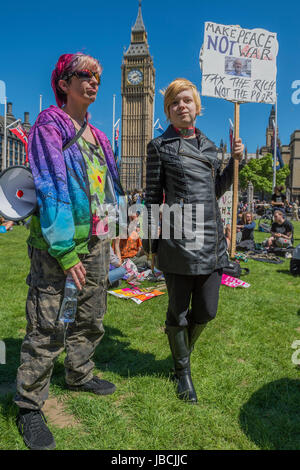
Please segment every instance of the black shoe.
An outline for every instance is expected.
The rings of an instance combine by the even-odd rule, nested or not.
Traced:
[[[177,395],[179,399],[186,401],[192,404],[196,404],[198,402],[196,393],[192,380],[191,375],[192,374],[188,373],[181,376],[176,376],[177,390]]]
[[[116,387],[113,383],[107,382],[109,381],[99,379],[96,375],[91,380],[84,384],[80,386],[75,386],[67,385],[67,388],[74,391],[84,391],[92,393],[99,395],[109,395],[114,393],[116,389]]]
[[[53,435],[45,424],[47,421],[42,411],[38,410],[20,409],[19,414],[17,417],[17,426],[20,433],[21,434],[26,445],[28,447],[32,450],[50,450],[55,448],[56,444]]]

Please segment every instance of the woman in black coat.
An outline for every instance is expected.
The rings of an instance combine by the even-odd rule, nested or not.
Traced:
[[[244,147],[240,138],[234,142],[233,155],[224,171],[220,173],[220,161],[217,157],[217,148],[202,132],[195,127],[195,121],[201,110],[200,96],[195,85],[186,79],[176,79],[168,87],[164,95],[164,111],[171,124],[163,135],[151,141],[148,145],[146,188],[146,199],[145,203],[148,213],[149,237],[143,241],[144,251],[155,253],[158,268],[163,271],[168,289],[169,302],[166,320],[166,331],[175,367],[175,379],[177,383],[177,393],[180,398],[193,403],[197,402],[197,396],[192,382],[190,368],[190,354],[198,337],[208,322],[216,316],[223,267],[228,264],[226,243],[217,200],[230,188],[233,178],[234,157],[241,161]],[[158,233],[158,206],[164,202],[161,229]]]

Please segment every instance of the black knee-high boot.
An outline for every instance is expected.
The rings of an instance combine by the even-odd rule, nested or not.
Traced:
[[[190,353],[193,351],[194,347],[194,346],[200,335],[204,329],[206,327],[207,323],[201,324],[193,323],[189,323],[188,327],[188,331],[189,343]]]
[[[190,367],[190,351],[188,331],[188,327],[181,327],[167,326],[166,331],[175,367],[175,373],[177,385],[177,394],[180,399],[193,403],[197,403],[197,396],[192,381]]]

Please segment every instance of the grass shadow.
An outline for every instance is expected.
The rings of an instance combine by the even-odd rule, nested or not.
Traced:
[[[117,338],[124,338],[124,334],[119,329],[105,325],[105,335],[98,346],[92,359],[97,369],[103,372],[112,372],[117,374],[121,377],[147,376],[156,375],[164,376],[168,377],[173,365],[172,359],[170,354],[166,359],[161,360],[157,360],[154,354],[150,353],[145,353],[131,347],[130,337],[128,341],[120,340]],[[64,367],[62,362],[56,361],[51,379],[51,383],[65,390]]]
[[[22,339],[8,338],[0,339],[5,342],[6,358],[5,364],[0,364],[0,404],[1,414],[7,419],[14,418],[17,412],[17,407],[14,403],[13,400],[16,390],[16,380],[17,370],[19,366],[20,354],[20,350],[22,342]]]
[[[300,410],[299,406],[300,398],[300,380],[296,380],[284,378],[268,384],[257,390],[243,406],[241,409],[239,417],[240,425],[243,431],[260,449],[281,450],[300,450]]]
[[[105,326],[105,334],[102,340],[98,346],[92,359],[98,369],[104,372],[109,371],[116,373],[122,377],[142,375],[163,375],[168,376],[172,367],[172,360],[170,356],[162,360],[157,360],[154,354],[142,352],[131,347],[130,339],[124,341],[124,335],[119,329],[107,326]],[[7,394],[14,393],[12,386],[15,382],[20,359],[20,350],[23,339],[5,338],[4,341],[6,348],[6,364],[0,364],[0,385],[2,385],[2,394],[0,389],[0,402]],[[65,388],[65,374],[63,361],[55,360],[51,383],[56,385],[61,388]]]
[[[5,364],[0,364],[0,384],[5,383],[10,383],[15,381],[17,370],[19,366],[21,345],[23,340],[14,338],[1,338],[5,345],[6,353],[6,359]]]
[[[121,377],[126,377],[159,375],[168,377],[173,365],[171,354],[166,358],[162,360],[157,360],[154,354],[142,352],[140,350],[132,348],[130,338],[126,342],[126,336],[124,342],[124,335],[119,329],[105,325],[105,335],[97,347],[92,359],[97,369],[103,372],[112,372],[117,374]],[[65,388],[64,371],[64,366],[62,362],[55,362],[51,383],[56,385],[61,388]]]
[[[172,366],[172,360],[170,356],[162,360],[157,360],[154,354],[142,352],[131,347],[130,338],[126,341],[118,341],[118,337],[124,338],[124,334],[119,330],[113,327],[105,326],[105,334],[100,344],[96,350],[94,358],[95,363],[98,368],[103,371],[108,370],[118,374],[123,377],[142,375],[147,375],[147,376],[156,374],[168,376]]]

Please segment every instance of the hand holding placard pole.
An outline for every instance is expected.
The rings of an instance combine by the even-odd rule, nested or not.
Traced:
[[[238,199],[238,191],[239,169],[239,161],[236,159],[234,159],[234,169],[233,190],[232,213],[231,241],[231,248],[230,255],[232,259],[235,255],[236,249],[236,237],[237,221]],[[239,139],[240,115],[240,103],[236,102],[234,110],[234,138],[235,140]]]

